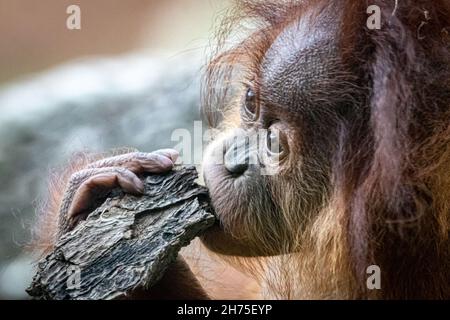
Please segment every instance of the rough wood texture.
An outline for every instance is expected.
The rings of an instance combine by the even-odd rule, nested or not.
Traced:
[[[111,299],[119,297],[137,287],[144,285],[150,287],[161,278],[169,264],[175,260],[180,249],[215,222],[215,218],[209,211],[207,190],[194,182],[198,175],[194,167],[182,169],[161,175],[150,175],[145,178],[145,196],[137,197],[117,193],[89,216],[87,220],[65,235],[59,240],[53,252],[39,262],[37,274],[27,292],[32,296],[39,299]]]

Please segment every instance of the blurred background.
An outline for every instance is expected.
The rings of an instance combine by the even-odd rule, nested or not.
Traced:
[[[195,120],[199,120],[199,84],[202,68],[206,61],[215,26],[229,3],[223,0],[43,0],[38,1],[20,0],[0,0],[0,299],[17,299],[28,298],[24,290],[31,280],[33,257],[25,248],[29,241],[36,209],[46,193],[47,177],[58,168],[63,167],[73,153],[80,151],[98,152],[125,146],[147,151],[177,145],[171,138],[172,131],[178,128],[193,130]],[[69,30],[65,24],[70,15],[66,11],[70,5],[78,5],[81,10],[81,30]]]

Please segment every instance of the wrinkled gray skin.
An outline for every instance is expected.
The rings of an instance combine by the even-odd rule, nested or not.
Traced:
[[[277,38],[267,52],[261,67],[262,89],[266,103],[286,108],[290,115],[299,110],[306,113],[308,108],[314,108],[313,93],[320,92],[324,84],[334,80],[334,76],[339,70],[338,45],[335,24],[337,20],[334,13],[331,17],[312,18],[308,15],[287,27]]]

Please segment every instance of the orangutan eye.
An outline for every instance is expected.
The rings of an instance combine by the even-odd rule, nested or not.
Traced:
[[[269,129],[267,131],[266,145],[268,153],[272,155],[278,155],[283,153],[283,149],[280,137],[280,133],[281,134],[279,130],[275,130]]]
[[[244,105],[246,113],[252,117],[253,118],[255,118],[257,113],[257,101],[255,92],[250,88],[248,88],[245,97]]]

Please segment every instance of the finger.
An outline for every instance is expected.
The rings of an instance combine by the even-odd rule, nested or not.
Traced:
[[[178,156],[178,152],[171,149],[162,149],[152,153],[136,152],[112,157],[97,161],[89,165],[88,168],[120,167],[123,167],[137,174],[145,172],[158,173],[168,171],[172,169]]]
[[[100,193],[108,192],[116,187],[120,187],[124,192],[136,195],[141,195],[144,191],[144,184],[134,173],[124,168],[111,168],[108,170],[102,170],[97,174],[95,174],[83,182],[81,183],[74,196],[68,212],[68,218],[73,219],[81,214],[85,214],[86,211],[92,208],[93,204],[98,197]]]
[[[167,157],[171,159],[174,164],[177,160],[179,156],[179,152],[177,150],[171,149],[161,149],[153,152],[159,154],[160,154]]]
[[[139,157],[139,164],[144,172],[157,173],[168,171],[172,169],[174,165],[174,162],[170,156],[174,156],[175,155],[163,154],[156,152],[150,153],[141,153]]]

